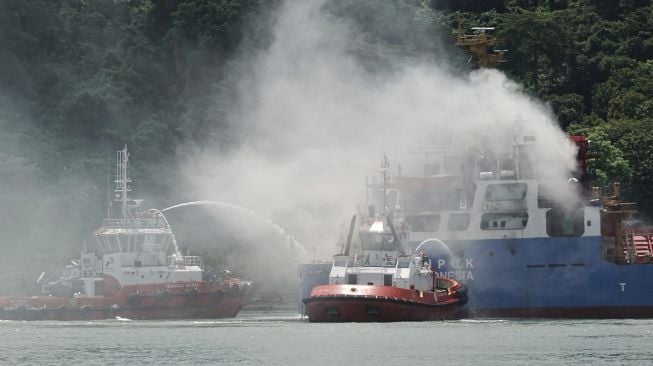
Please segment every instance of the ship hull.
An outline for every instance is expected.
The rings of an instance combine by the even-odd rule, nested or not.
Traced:
[[[465,282],[469,289],[469,311],[472,316],[483,317],[587,318],[653,318],[653,287],[649,286],[653,275],[653,263],[617,264],[602,257],[601,237],[584,236],[567,238],[527,238],[496,240],[472,240],[452,241],[447,244],[454,256],[448,256],[437,250],[424,249],[437,265],[435,269],[442,276],[448,276]]]
[[[138,320],[163,319],[231,318],[237,315],[243,303],[244,289],[239,286],[221,284],[217,286],[204,283],[191,282],[187,283],[175,283],[173,289],[160,285],[125,286],[115,296],[105,297],[81,297],[73,298],[48,296],[19,297],[21,296],[0,297],[0,320],[59,320],[64,321],[109,319],[118,317]]]
[[[484,240],[447,240],[447,249],[424,246],[420,248],[432,259],[436,271],[440,276],[453,278],[462,282],[468,287],[469,302],[466,306],[469,317],[534,318],[653,318],[653,263],[617,264],[602,257],[601,236],[584,236],[563,238],[515,238]],[[421,241],[414,241],[411,246],[416,247]]]
[[[325,285],[314,288],[310,297],[303,300],[308,317],[310,322],[387,322],[410,321],[433,321],[459,318],[464,315],[462,307],[464,301],[445,291],[441,291],[437,294],[432,292],[423,292],[386,286],[354,285]]]

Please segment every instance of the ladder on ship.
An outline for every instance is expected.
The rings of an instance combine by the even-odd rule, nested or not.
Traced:
[[[651,263],[653,259],[653,232],[645,232],[629,230],[626,233],[626,245],[624,249],[624,254],[630,259],[630,263]]]

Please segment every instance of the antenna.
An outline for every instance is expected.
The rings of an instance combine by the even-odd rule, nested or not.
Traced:
[[[128,200],[128,192],[132,191],[129,185],[130,181],[127,170],[129,155],[126,144],[123,149],[117,152],[116,179],[115,181],[116,185],[114,190],[116,202],[121,202],[121,207],[122,219],[126,221],[128,214],[127,215]]]
[[[110,165],[111,165],[109,161],[107,161],[107,219],[111,219],[111,209],[112,205],[111,194],[110,173]]]
[[[386,154],[384,154],[384,159],[382,163],[381,168],[383,180],[383,214],[385,215],[387,212],[387,184],[388,178],[389,162]]]

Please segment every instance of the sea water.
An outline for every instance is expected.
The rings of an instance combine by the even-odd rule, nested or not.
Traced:
[[[222,320],[152,321],[131,321],[127,319],[95,321],[62,322],[44,321],[30,322],[0,321],[0,365],[308,365],[468,365],[642,365],[653,364],[653,320],[512,320],[504,319],[425,322],[317,324],[308,322],[291,312],[264,312],[242,311],[237,318]]]

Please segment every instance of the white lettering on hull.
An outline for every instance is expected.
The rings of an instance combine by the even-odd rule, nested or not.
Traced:
[[[440,277],[446,277],[455,279],[464,282],[472,280],[474,280],[474,276],[472,271],[464,270],[459,270],[457,271],[446,271],[436,272],[436,275]]]
[[[441,258],[437,260],[437,272],[438,276],[451,278],[465,282],[466,281],[474,280],[473,269],[474,269],[473,258],[455,258],[450,261],[450,266],[454,270],[446,271],[441,270],[447,265],[447,261]]]
[[[474,258],[455,258],[451,260],[451,267],[452,267],[456,269],[461,269],[463,268],[468,269],[472,269],[474,268],[473,261]],[[437,268],[440,269],[447,264],[447,260],[441,258],[437,260]]]
[[[198,288],[199,284],[196,282],[191,282],[187,283],[165,283],[165,288],[168,289],[190,288]]]

